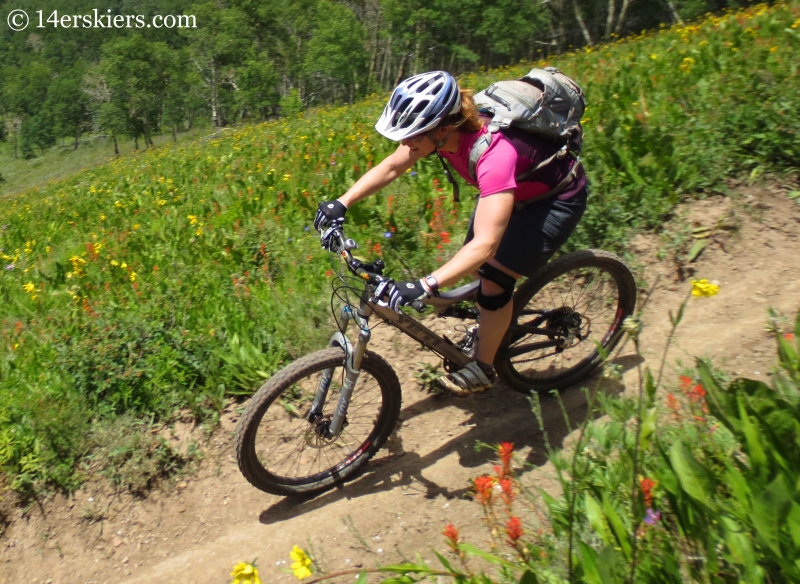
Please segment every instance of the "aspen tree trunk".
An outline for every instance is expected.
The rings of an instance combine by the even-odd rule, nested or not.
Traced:
[[[614,30],[615,33],[619,33],[625,21],[626,14],[630,4],[630,0],[623,0],[622,6],[620,12],[618,20]]]
[[[612,31],[613,31],[615,12],[616,7],[615,0],[608,0],[608,10],[605,31],[604,38],[609,39]]]
[[[586,25],[581,11],[578,5],[577,0],[572,0],[573,7],[576,19],[581,29],[583,35],[586,41],[587,45],[592,46],[594,43],[591,36],[590,32]]]

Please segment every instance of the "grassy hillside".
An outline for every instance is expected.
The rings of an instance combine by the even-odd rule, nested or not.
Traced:
[[[354,107],[321,109],[296,118],[225,132],[219,137],[128,156],[61,182],[25,192],[0,208],[0,385],[0,464],[12,487],[23,492],[54,487],[70,489],[81,481],[88,455],[123,419],[130,429],[110,464],[121,466],[134,456],[156,461],[155,470],[175,463],[176,457],[154,439],[126,447],[131,433],[148,434],[147,426],[135,420],[169,420],[179,409],[212,420],[226,396],[249,392],[260,379],[300,353],[320,346],[329,334],[329,261],[310,226],[317,201],[338,196],[365,170],[394,147],[372,130],[386,96],[373,96]],[[631,230],[656,226],[682,196],[724,190],[726,177],[796,168],[800,159],[800,81],[797,56],[800,45],[800,9],[793,3],[729,14],[532,65],[555,65],[584,85],[589,101],[584,155],[594,193],[590,209],[569,245],[616,248]],[[424,274],[456,248],[473,201],[454,206],[437,162],[429,159],[373,199],[349,212],[350,233],[362,243],[364,255],[384,255],[391,275]],[[464,86],[481,88],[494,79],[518,76],[532,64],[510,70],[492,71],[462,79]]]
[[[0,175],[3,179],[0,183],[0,201],[14,196],[21,191],[36,187],[41,187],[49,181],[59,181],[79,172],[111,161],[114,157],[114,146],[110,137],[93,137],[85,135],[78,149],[74,150],[71,142],[47,150],[40,155],[29,159],[20,157],[14,158],[14,149],[11,143],[0,143]],[[195,140],[213,132],[211,127],[194,126],[191,130],[177,134],[177,141],[182,142]],[[122,156],[133,154],[135,150],[133,140],[123,140],[117,143]],[[173,143],[172,134],[152,137],[156,146]]]

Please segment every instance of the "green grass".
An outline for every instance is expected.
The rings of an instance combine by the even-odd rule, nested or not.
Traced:
[[[87,169],[110,162],[115,158],[113,142],[110,138],[104,137],[93,139],[84,135],[78,149],[73,149],[72,141],[67,141],[65,145],[51,148],[35,158],[27,159],[13,156],[13,143],[0,143],[0,175],[4,180],[0,185],[0,200],[6,199],[25,190],[42,186],[48,183],[63,180],[72,175],[83,172]],[[177,134],[178,142],[195,140],[211,133],[211,127],[195,127],[188,131]],[[121,157],[135,153],[133,140],[119,140],[118,145]],[[172,135],[154,136],[153,141],[156,147],[173,143]],[[140,147],[144,146],[141,140]]]
[[[228,396],[248,393],[268,375],[296,356],[323,345],[330,332],[328,260],[310,226],[318,201],[339,197],[371,164],[395,148],[372,129],[387,96],[373,96],[352,107],[325,108],[288,119],[230,130],[220,136],[133,154],[5,200],[0,215],[0,462],[10,485],[21,492],[74,488],[82,478],[74,470],[93,449],[90,426],[119,417],[168,421],[178,409],[190,409],[198,419],[212,420]],[[725,190],[727,177],[797,168],[800,151],[800,80],[797,69],[799,12],[795,3],[729,15],[549,60],[584,85],[589,99],[584,157],[594,190],[590,208],[568,246],[620,249],[631,230],[657,227],[681,197]],[[437,163],[427,159],[380,194],[348,212],[348,233],[361,243],[363,256],[384,256],[391,276],[423,275],[454,252],[462,236],[473,198],[454,205]],[[531,67],[527,65],[463,78],[463,85],[481,88],[492,79],[513,77]]]

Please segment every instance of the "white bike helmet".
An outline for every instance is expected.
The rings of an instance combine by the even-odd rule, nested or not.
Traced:
[[[380,134],[392,140],[397,141],[425,132],[437,126],[442,119],[461,110],[461,99],[457,82],[449,73],[442,71],[434,71],[413,76],[400,83],[395,89],[375,127]]]

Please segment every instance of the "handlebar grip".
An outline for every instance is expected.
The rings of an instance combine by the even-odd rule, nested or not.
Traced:
[[[417,300],[413,302],[412,301],[411,305],[417,312],[422,313],[426,311],[427,305],[422,302],[423,301]]]

